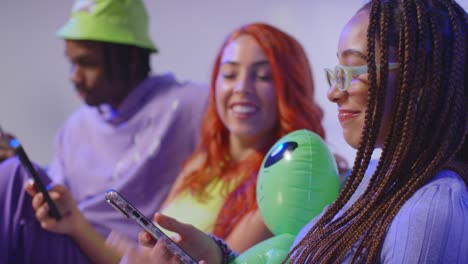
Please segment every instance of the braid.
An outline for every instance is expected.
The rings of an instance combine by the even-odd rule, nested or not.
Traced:
[[[342,226],[353,218],[358,210],[355,210],[344,217],[340,217],[332,223],[327,225],[350,198],[363,178],[366,169],[370,161],[371,154],[365,142],[370,142],[371,132],[367,128],[371,127],[370,123],[373,107],[369,105],[366,111],[365,126],[363,134],[360,139],[361,143],[356,155],[357,155],[352,171],[345,186],[336,201],[330,207],[324,215],[307,234],[302,242],[292,249],[288,257],[292,256],[300,262],[304,262],[312,257],[313,262],[323,262],[324,255],[327,251],[333,253],[333,250],[328,250],[332,244],[332,238],[327,239],[328,236],[333,234],[336,230],[340,230]],[[374,43],[375,29],[369,27],[368,38],[369,47],[368,52],[368,57],[375,57],[375,47]],[[372,7],[370,16],[371,24],[377,23],[380,4],[378,1],[374,1]],[[376,66],[374,60],[369,67],[369,82],[375,84],[377,79],[375,72]],[[376,101],[371,99],[375,97],[375,90],[369,91],[369,103]],[[313,256],[309,256],[314,249],[317,249]],[[331,258],[329,254],[326,258]]]
[[[441,74],[432,74],[444,71],[440,62],[442,58],[442,35],[440,25],[436,19],[436,18],[440,16],[438,13],[432,12],[429,18],[429,31],[428,33],[431,37],[432,42],[429,44],[431,48],[431,52],[429,55],[430,59],[426,59],[425,62],[427,65],[426,70],[427,68],[426,78],[429,79],[428,83],[435,87],[439,87],[441,84]],[[437,104],[437,100],[441,97],[439,89],[423,89],[421,96],[421,98],[425,98],[429,101],[427,104],[423,104],[419,107],[417,115],[420,117],[420,123],[423,127],[427,127],[432,120],[432,117],[437,114],[434,110],[436,111],[432,106]],[[426,146],[430,142],[424,141],[425,137],[417,137],[415,144],[417,146]],[[428,16],[427,12],[424,16]]]
[[[388,60],[389,56],[388,47],[388,39],[387,35],[390,12],[390,3],[384,3],[380,18],[380,23],[379,34],[385,38],[380,39],[381,55],[381,77],[379,85],[375,84],[376,80],[371,79],[370,84],[374,83],[377,92],[376,96],[376,100],[369,99],[369,102],[376,102],[373,105],[369,103],[368,109],[373,109],[371,120],[374,120],[370,126],[376,130],[370,130],[371,137],[374,143],[377,138],[379,130],[382,117],[384,110],[384,99],[387,83],[388,75],[383,73],[388,72]],[[374,224],[370,221],[366,222],[362,220],[369,218],[370,208],[375,200],[383,193],[386,183],[382,183],[376,186],[376,178],[372,176],[364,193],[369,194],[364,196],[356,202],[356,208],[350,208],[351,212],[356,211],[362,212],[354,220],[350,228],[358,231],[354,233],[347,233],[340,248],[339,249],[341,253],[337,260],[342,260],[352,247],[360,238],[363,233],[367,237],[366,231]],[[368,66],[374,69],[376,60],[374,51],[375,45],[369,45]],[[376,43],[375,34],[370,30],[368,36],[368,43]],[[377,166],[376,171],[381,171],[386,164],[381,160]],[[366,247],[361,243],[358,247],[361,253],[365,255]],[[376,76],[376,71],[373,69],[369,71],[369,76]],[[375,148],[375,142],[372,146],[368,144],[370,152]],[[357,254],[354,259],[360,259]],[[372,193],[375,185],[377,189]],[[364,210],[360,209],[364,207]]]
[[[467,114],[467,55],[465,50],[467,45],[467,13],[452,0],[432,0],[430,5],[427,0],[387,0],[382,2],[374,0],[362,8],[369,11],[369,25],[367,37],[367,62],[369,70],[369,97],[362,135],[353,169],[343,190],[337,199],[309,231],[301,242],[293,248],[288,257],[293,259],[295,263],[339,263],[352,254],[352,263],[360,262],[372,263],[379,262],[380,251],[388,228],[403,205],[415,192],[430,181],[441,169],[446,168],[457,172],[468,182],[466,159],[461,153],[466,153],[466,137],[468,129]],[[381,157],[363,194],[342,215],[338,216],[359,186],[369,165],[370,159],[376,144],[381,122],[389,122],[390,126],[383,147]],[[389,75],[390,47],[396,47],[396,58],[400,63],[397,83],[388,81]],[[377,81],[375,43],[380,47],[380,82]],[[390,108],[389,121],[383,121],[383,114],[386,108]],[[461,156],[461,162],[451,162]],[[391,107],[384,104],[391,100]]]
[[[454,111],[460,113],[465,113],[465,116],[453,116],[455,120],[455,128],[452,130],[448,130],[448,139],[455,135],[459,131],[467,128],[466,119],[466,115],[467,111],[466,106],[466,92],[462,89],[456,89],[460,83],[465,83],[465,91],[467,87],[466,82],[467,77],[465,71],[466,71],[467,55],[466,46],[467,48],[466,37],[467,33],[463,31],[466,30],[466,16],[464,21],[460,21],[457,16],[456,9],[451,1],[452,5],[447,3],[447,7],[450,20],[453,29],[455,41],[453,43],[453,58],[454,62],[451,66],[451,71],[453,74],[449,79],[449,91],[454,93],[453,94],[454,103],[448,105],[453,107],[450,112]],[[451,147],[460,146],[457,150],[461,148],[459,142],[453,142]]]

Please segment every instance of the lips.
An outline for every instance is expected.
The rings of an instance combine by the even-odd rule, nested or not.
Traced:
[[[84,88],[80,87],[75,87],[75,89],[79,96],[83,99],[84,99],[92,92]]]
[[[77,90],[76,89],[77,93],[81,99],[85,99],[87,94],[85,94],[87,93],[81,90]]]
[[[355,118],[360,115],[361,111],[347,110],[339,110],[338,113],[338,118],[341,123],[343,123],[350,120]]]

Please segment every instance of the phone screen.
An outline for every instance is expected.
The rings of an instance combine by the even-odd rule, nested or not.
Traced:
[[[116,191],[111,189],[106,192],[105,197],[106,201],[116,209],[127,217],[132,219],[139,225],[151,234],[156,240],[163,242],[170,251],[180,259],[183,263],[188,264],[197,264],[198,262],[193,258],[158,228],[153,222],[146,217],[123,197]]]

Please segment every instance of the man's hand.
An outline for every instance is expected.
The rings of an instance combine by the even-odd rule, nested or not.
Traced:
[[[75,201],[70,191],[64,186],[58,184],[49,189],[49,195],[59,211],[63,218],[59,221],[49,215],[49,207],[44,198],[43,194],[37,191],[34,185],[33,181],[26,183],[25,190],[32,198],[32,204],[37,219],[43,228],[52,232],[70,235],[72,236],[79,232],[85,220],[84,217],[79,210]]]

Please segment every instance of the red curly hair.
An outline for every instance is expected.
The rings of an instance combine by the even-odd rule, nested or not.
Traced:
[[[259,23],[252,23],[241,27],[231,33],[225,40],[216,58],[211,78],[211,87],[209,103],[202,126],[201,139],[197,149],[187,162],[191,161],[201,154],[206,155],[206,159],[200,168],[186,177],[179,191],[189,189],[195,194],[205,197],[208,195],[205,187],[211,182],[217,180],[223,181],[223,191],[227,196],[215,222],[214,234],[219,237],[226,238],[241,218],[247,214],[257,209],[256,196],[256,187],[257,175],[262,161],[269,148],[284,135],[297,129],[309,129],[324,138],[325,133],[321,123],[323,115],[323,111],[315,101],[313,79],[309,62],[302,46],[292,37],[286,33],[270,25]],[[270,138],[266,140],[268,144],[262,149],[258,149],[250,156],[242,162],[235,164],[227,159],[229,152],[229,132],[218,115],[216,107],[215,84],[220,69],[221,57],[225,47],[242,35],[248,35],[254,38],[263,50],[272,69],[273,80],[277,95],[278,115],[279,119]],[[237,185],[234,190],[230,191],[233,184]]]

